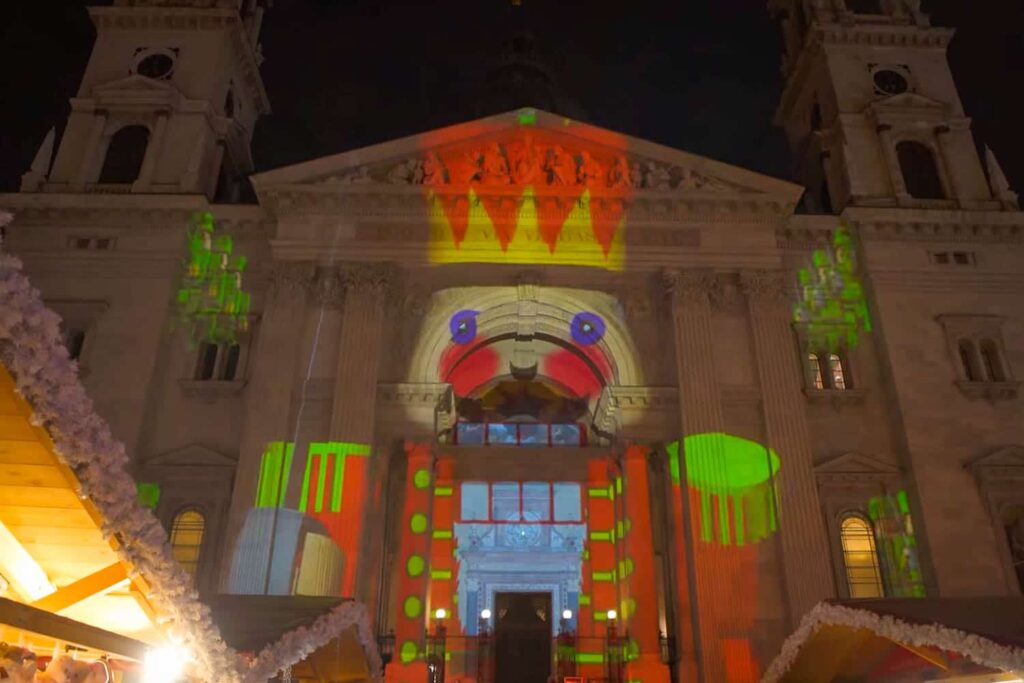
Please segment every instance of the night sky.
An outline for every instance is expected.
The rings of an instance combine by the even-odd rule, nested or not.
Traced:
[[[512,8],[507,0],[392,2],[385,0],[276,0],[263,25],[264,77],[274,113],[258,123],[253,152],[259,171],[314,158],[473,118],[472,97],[483,64],[516,24],[529,28],[550,56],[561,91],[585,112],[584,121],[779,177],[790,177],[790,165],[782,132],[771,124],[780,91],[781,32],[765,11],[766,0],[685,0],[649,2],[522,0],[522,7]],[[94,34],[82,0],[7,0],[0,25],[0,190],[14,190],[48,128],[61,128],[88,58]],[[1014,188],[1024,191],[1024,1],[1019,0],[924,0],[935,24],[959,28],[949,52],[954,75],[978,136],[995,150]]]

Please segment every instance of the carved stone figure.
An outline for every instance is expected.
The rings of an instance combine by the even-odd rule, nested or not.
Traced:
[[[639,189],[643,187],[643,181],[644,175],[639,163],[635,161],[630,168],[629,178],[631,186],[635,189]]]
[[[369,170],[367,166],[360,166],[354,171],[344,175],[340,178],[339,182],[343,184],[364,184],[373,182],[373,180],[370,176]]]
[[[482,156],[478,150],[472,150],[465,153],[464,157],[457,163],[451,165],[449,169],[450,179],[452,183],[463,185],[467,185],[480,179]]]
[[[501,147],[496,143],[492,143],[483,154],[483,166],[481,176],[481,180],[484,184],[493,185],[505,185],[510,183],[510,177],[509,166]]]
[[[428,152],[424,157],[422,165],[423,179],[421,184],[433,187],[444,185],[446,182],[446,174],[444,166],[441,160],[435,152]]]
[[[387,179],[389,183],[396,184],[412,184],[417,185],[421,183],[423,178],[423,171],[419,161],[415,159],[409,159],[395,165],[388,174]]]
[[[661,167],[652,161],[647,163],[643,178],[643,185],[645,189],[664,190],[670,189],[670,173],[667,168]]]
[[[628,164],[624,156],[618,156],[608,174],[608,187],[615,189],[622,189],[630,186],[630,172]]]
[[[539,159],[536,150],[528,138],[526,143],[510,149],[513,182],[518,185],[528,185],[532,183],[539,177],[541,170]]]
[[[603,168],[599,162],[592,158],[589,152],[583,150],[578,171],[578,179],[580,183],[586,187],[596,187],[602,185],[604,173]]]
[[[571,186],[576,184],[577,178],[576,163],[572,155],[564,151],[561,146],[556,145],[549,150],[547,169],[550,173],[549,184],[557,186]]]

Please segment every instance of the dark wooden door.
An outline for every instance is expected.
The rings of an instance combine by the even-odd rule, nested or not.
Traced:
[[[495,597],[496,617],[495,632],[496,644],[495,683],[546,683],[551,673],[552,659],[551,654],[552,636],[551,615],[552,597],[550,593],[498,593]]]

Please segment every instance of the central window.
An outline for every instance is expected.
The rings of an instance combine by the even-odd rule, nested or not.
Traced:
[[[523,533],[518,527],[554,522],[561,523],[582,521],[580,485],[575,483],[523,482],[464,482],[461,491],[461,522],[490,523],[512,525],[514,532]]]

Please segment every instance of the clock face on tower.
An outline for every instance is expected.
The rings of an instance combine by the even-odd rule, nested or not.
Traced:
[[[897,95],[906,92],[909,87],[906,77],[897,71],[889,69],[883,69],[875,72],[873,76],[873,80],[875,88],[877,94],[888,95]]]

